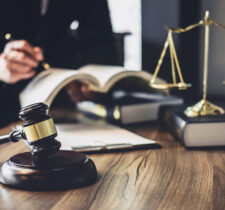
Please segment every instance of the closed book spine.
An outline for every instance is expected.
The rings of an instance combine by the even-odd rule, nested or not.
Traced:
[[[91,103],[91,102],[89,103],[82,103],[82,105],[77,105],[78,110],[82,112],[86,115],[91,118],[103,118],[107,120],[108,122],[117,123],[122,123],[121,120],[121,109],[119,106],[115,105],[109,106],[104,106],[106,105]]]
[[[101,104],[96,103],[91,101],[83,102],[77,104],[77,109],[85,114],[90,117],[100,117],[105,119],[110,122],[114,122],[124,124],[140,123],[150,121],[158,120],[158,114],[160,106],[169,105],[177,105],[183,104],[183,99],[173,96],[165,96],[156,94],[136,93],[125,93],[121,92],[117,92],[116,91],[117,95]]]
[[[184,146],[186,146],[184,140],[184,134],[185,128],[187,124],[187,122],[175,113],[170,106],[163,106],[165,107],[161,107],[159,114],[160,121],[163,123],[163,127],[170,131]]]
[[[187,117],[184,113],[185,107],[182,106],[170,107],[167,106],[160,109],[160,118],[163,123],[165,128],[169,130],[186,148],[210,147],[218,147],[225,146],[225,115],[215,115],[207,116],[191,117]]]

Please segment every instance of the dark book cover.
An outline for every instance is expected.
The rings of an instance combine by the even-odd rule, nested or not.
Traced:
[[[111,97],[106,100],[102,101],[98,103],[94,102],[82,102],[77,105],[78,110],[84,113],[88,116],[93,118],[94,117],[101,117],[106,119],[107,121],[116,123],[116,122],[124,124],[135,123],[149,121],[153,120],[157,120],[159,107],[163,105],[172,105],[183,104],[183,99],[175,96],[165,96],[161,94],[156,94],[140,92],[136,92],[116,91]]]
[[[225,145],[225,137],[223,142],[222,138],[223,134],[222,126],[224,125],[224,131],[225,129],[225,115],[200,116],[198,117],[187,117],[184,113],[186,106],[164,106],[160,108],[159,117],[162,124],[164,128],[168,129],[184,146],[189,147],[195,147],[195,144],[191,145],[191,144],[186,142],[191,142],[186,137],[193,136],[195,131],[197,137],[199,135],[198,145],[199,147],[204,146],[202,147],[213,146],[220,146]],[[211,138],[209,134],[214,135],[212,142],[209,146],[207,142]],[[196,128],[197,125],[201,129],[197,130],[192,128]],[[217,141],[218,139],[222,139],[222,140]],[[217,129],[220,132],[216,132]]]

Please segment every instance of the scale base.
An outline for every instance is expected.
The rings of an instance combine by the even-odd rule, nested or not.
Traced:
[[[2,165],[0,173],[0,181],[1,183],[10,187],[27,190],[55,190],[68,189],[80,187],[89,185],[95,182],[97,178],[97,171],[93,161],[81,153],[73,151],[65,151],[61,150],[55,154],[50,157],[36,163],[32,155],[30,152],[18,154],[12,157]]]
[[[202,100],[195,104],[195,105],[188,107],[187,108],[184,113],[188,117],[206,116],[215,115],[220,115],[225,113],[223,108],[220,107],[213,104],[206,100],[203,100],[202,98]]]

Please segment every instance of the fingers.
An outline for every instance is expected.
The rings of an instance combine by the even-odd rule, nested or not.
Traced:
[[[33,50],[35,54],[35,56],[38,61],[42,61],[44,58],[42,49],[39,47],[34,47]]]
[[[5,47],[4,52],[1,54],[0,59],[0,80],[1,80],[7,83],[15,83],[20,80],[25,79],[32,78],[35,74],[34,68],[38,67],[39,62],[43,60],[44,58],[42,50],[40,47],[34,47],[26,41],[24,40],[18,40],[16,41],[12,41],[8,43]]]
[[[36,60],[36,56],[34,55],[36,55],[33,49],[33,48],[27,41],[23,40],[15,40],[17,41],[12,41],[7,44],[4,50],[4,52],[9,52],[13,50],[18,51],[22,51],[27,54],[32,58],[35,60]]]
[[[89,90],[88,86],[84,85],[81,86],[81,91],[85,97],[85,98],[90,99],[88,100],[94,99],[94,93]]]
[[[73,102],[79,102],[84,100],[85,98],[80,90],[80,84],[76,83],[77,82],[73,82],[69,84],[68,84],[66,88],[67,92],[68,93],[70,97]]]
[[[19,81],[22,80],[28,79],[33,77],[35,75],[35,71],[32,71],[22,74],[15,73],[14,79],[13,83],[14,81],[14,83]]]
[[[18,63],[16,63],[10,62],[12,63],[7,63],[7,68],[11,70],[10,71],[17,73],[18,73],[22,74],[27,73],[31,71],[35,71],[34,72],[36,71],[34,70],[30,67],[26,65]]]
[[[38,66],[38,61],[35,60],[29,56],[25,53],[21,51],[12,51],[8,52],[4,52],[3,57],[4,55],[4,58],[8,61],[6,62],[13,63],[17,63],[27,66],[31,68],[34,68]]]
[[[32,59],[37,62],[42,61],[44,58],[42,49],[39,47],[34,47],[25,40],[15,40],[17,41],[12,41],[7,44],[4,50],[4,52],[8,52],[15,51],[19,52],[19,51],[24,53],[24,54],[28,56]]]
[[[66,89],[70,97],[73,102],[80,102],[86,100],[90,100],[94,98],[94,94],[87,89],[89,88],[85,85],[83,85],[77,82],[72,82],[66,86]]]
[[[35,71],[30,71],[26,73],[24,73],[22,74],[17,72],[11,71],[12,72],[7,72],[7,74],[5,74],[5,80],[8,82],[6,83],[13,84],[21,80],[32,78],[35,74]]]

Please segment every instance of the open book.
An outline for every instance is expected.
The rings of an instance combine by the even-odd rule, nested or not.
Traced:
[[[91,65],[87,65],[75,71],[66,69],[52,69],[42,72],[35,77],[26,87],[20,94],[20,99],[21,107],[34,103],[39,102],[43,102],[50,106],[55,97],[62,88],[72,81],[76,80],[83,83],[87,84],[91,90],[102,93],[107,93],[116,83],[125,79],[131,78],[132,81],[136,80],[147,86],[152,76],[150,73],[143,71],[128,71],[121,67],[115,66]],[[157,82],[165,83],[160,79],[159,78]],[[130,83],[130,85],[135,85],[138,83]]]

